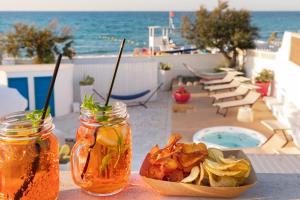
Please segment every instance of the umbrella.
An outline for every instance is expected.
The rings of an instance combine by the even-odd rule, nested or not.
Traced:
[[[19,111],[23,111],[27,108],[28,104],[28,101],[19,93],[17,89],[5,87],[6,86],[0,86],[0,116],[2,116],[10,113]]]

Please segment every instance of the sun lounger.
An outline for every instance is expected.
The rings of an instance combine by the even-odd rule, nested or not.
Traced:
[[[278,134],[272,134],[265,142],[263,145],[258,148],[246,148],[242,150],[247,154],[276,154],[282,151],[286,143],[286,141],[284,137],[282,135]]]
[[[286,140],[286,142],[284,146],[283,144],[283,148],[285,146],[289,143],[289,141],[286,131],[291,129],[288,127],[276,120],[262,120],[261,123],[262,124],[270,130],[274,132],[274,134],[278,133],[282,133],[284,137]]]
[[[201,83],[205,86],[211,85],[224,84],[232,82],[236,75],[237,74],[232,73],[228,73],[228,71],[224,78],[215,80],[204,81]]]
[[[223,79],[213,80],[200,82],[205,86],[212,85],[224,84],[232,82],[235,78],[240,78],[241,80],[240,82],[250,81],[251,80],[245,77],[239,76],[244,74],[242,72],[234,71],[229,71]]]
[[[239,77],[234,77],[232,82],[231,80],[231,82],[226,84],[222,84],[212,85],[204,86],[204,90],[208,90],[209,93],[215,91],[229,89],[235,89],[241,85],[241,83],[252,81],[250,79],[242,76],[237,76]]]
[[[245,96],[248,92],[249,90],[250,89],[244,86],[246,85],[240,85],[237,89],[231,92],[227,92],[215,94],[210,95],[213,99],[213,103],[215,103],[217,101],[229,98],[234,98],[232,97],[236,98],[241,96]]]
[[[226,72],[231,71],[235,71],[235,69],[228,67],[221,67],[223,68],[219,68],[219,70],[226,71]]]
[[[274,152],[274,153],[283,148],[286,144],[286,139],[280,135],[278,134],[273,134],[261,147],[261,149],[265,152]]]
[[[197,77],[202,79],[209,80],[213,80],[220,79],[224,78],[224,77],[226,74],[226,72],[220,72],[216,73],[204,72],[201,73],[196,70],[192,67],[184,63],[183,62],[183,66],[190,72]]]
[[[205,85],[204,90],[206,90],[210,93],[211,92],[215,92],[220,90],[224,90],[229,89],[227,90],[234,89],[235,89],[241,85],[241,82],[237,80],[233,80],[233,81],[227,84],[214,85],[210,86],[206,86]]]
[[[236,107],[246,106],[250,106],[251,107],[256,103],[260,96],[260,94],[254,91],[250,91],[244,98],[240,100],[230,101],[218,103],[212,105],[217,107],[217,112],[215,113],[223,115],[225,117],[228,111],[228,109]],[[223,110],[224,110],[224,112],[220,112]]]

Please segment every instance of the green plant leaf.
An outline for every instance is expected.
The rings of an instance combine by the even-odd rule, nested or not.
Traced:
[[[96,115],[102,112],[102,114],[101,116],[97,116],[96,119],[99,122],[105,122],[109,121],[109,117],[106,112],[108,112],[112,111],[113,107],[111,105],[107,106],[100,105],[100,104],[95,102],[92,95],[85,95],[84,98],[83,102],[81,106],[81,108],[83,108],[88,110],[92,113]]]
[[[111,155],[110,153],[109,153],[105,155],[102,160],[100,168],[100,171],[103,172],[108,166],[112,156]]]
[[[43,114],[43,110],[35,110],[31,112],[30,112],[25,115],[25,119],[28,120],[30,120],[32,122],[32,126],[34,127],[38,127],[40,125],[42,116]],[[50,114],[50,110],[51,110],[49,106],[48,109],[47,109],[45,117],[47,118]]]

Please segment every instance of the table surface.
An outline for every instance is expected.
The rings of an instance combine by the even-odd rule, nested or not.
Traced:
[[[265,199],[300,199],[300,156],[292,155],[249,155],[249,157],[257,174],[258,181],[255,186],[236,199],[260,199],[258,200]],[[192,197],[175,197],[161,196],[144,183],[136,171],[132,173],[129,184],[122,192],[113,196],[102,198],[91,196],[82,191],[76,186],[74,184],[71,177],[70,171],[61,171],[60,179],[61,181],[61,189],[58,200],[89,200],[104,199],[133,200],[131,199],[138,200],[140,199],[145,200],[175,200],[179,199],[183,200],[202,199],[206,198]]]

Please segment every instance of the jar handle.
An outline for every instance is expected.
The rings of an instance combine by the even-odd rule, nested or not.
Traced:
[[[89,146],[85,140],[81,139],[76,142],[72,150],[70,162],[71,164],[71,170],[73,179],[76,184],[83,184],[84,181],[82,177],[81,176],[82,172],[87,160],[88,150],[89,152]]]

